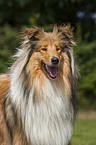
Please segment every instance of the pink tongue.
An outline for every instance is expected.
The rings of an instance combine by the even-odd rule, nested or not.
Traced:
[[[52,67],[46,66],[47,71],[49,72],[51,77],[56,77],[57,75],[57,68],[56,67]]]

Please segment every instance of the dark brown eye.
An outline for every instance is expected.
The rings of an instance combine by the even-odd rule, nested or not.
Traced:
[[[43,47],[45,48],[43,48],[40,50],[47,51],[47,48]]]
[[[62,50],[58,47],[56,47],[56,50],[58,51]]]

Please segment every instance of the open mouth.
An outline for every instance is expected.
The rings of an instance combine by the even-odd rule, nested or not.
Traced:
[[[50,66],[46,65],[43,61],[41,63],[44,69],[47,73],[50,78],[55,79],[57,77],[58,69],[56,66]]]

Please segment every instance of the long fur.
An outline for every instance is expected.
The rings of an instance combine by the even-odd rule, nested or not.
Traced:
[[[4,127],[7,131],[6,133],[2,131],[2,127],[0,129],[0,133],[1,145],[7,145],[11,144],[16,145],[47,145],[68,145],[71,139],[76,113],[76,97],[75,93],[76,73],[72,48],[75,43],[72,40],[72,30],[69,25],[68,26],[56,27],[55,25],[53,32],[47,33],[42,29],[37,27],[30,29],[27,28],[24,32],[23,42],[18,52],[14,57],[16,58],[15,62],[11,67],[9,75],[1,76],[0,78],[1,82],[2,90],[0,88],[0,104],[1,110],[0,127],[3,121]],[[50,64],[50,60],[53,56],[57,56],[61,62],[58,66],[58,73],[56,79],[51,79],[46,73],[42,67],[41,62],[42,60],[49,65]],[[48,52],[43,52],[42,47],[48,47]],[[56,51],[57,44],[60,49],[57,53]],[[7,140],[7,134],[9,137]]]

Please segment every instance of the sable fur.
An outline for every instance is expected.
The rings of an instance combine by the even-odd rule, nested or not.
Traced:
[[[28,28],[24,31],[23,36],[24,41],[22,43],[21,47],[18,51],[16,55],[15,54],[16,59],[10,70],[9,75],[0,75],[0,145],[44,145],[67,145],[70,141],[72,135],[75,118],[76,112],[76,101],[75,88],[76,78],[77,74],[74,62],[73,51],[72,47],[76,44],[72,40],[72,30],[69,24],[66,26],[62,26],[60,27],[54,26],[53,32],[46,33],[42,28],[35,27],[30,29]],[[53,67],[51,60],[55,55],[59,60],[59,64]],[[56,75],[56,78],[53,77]]]

